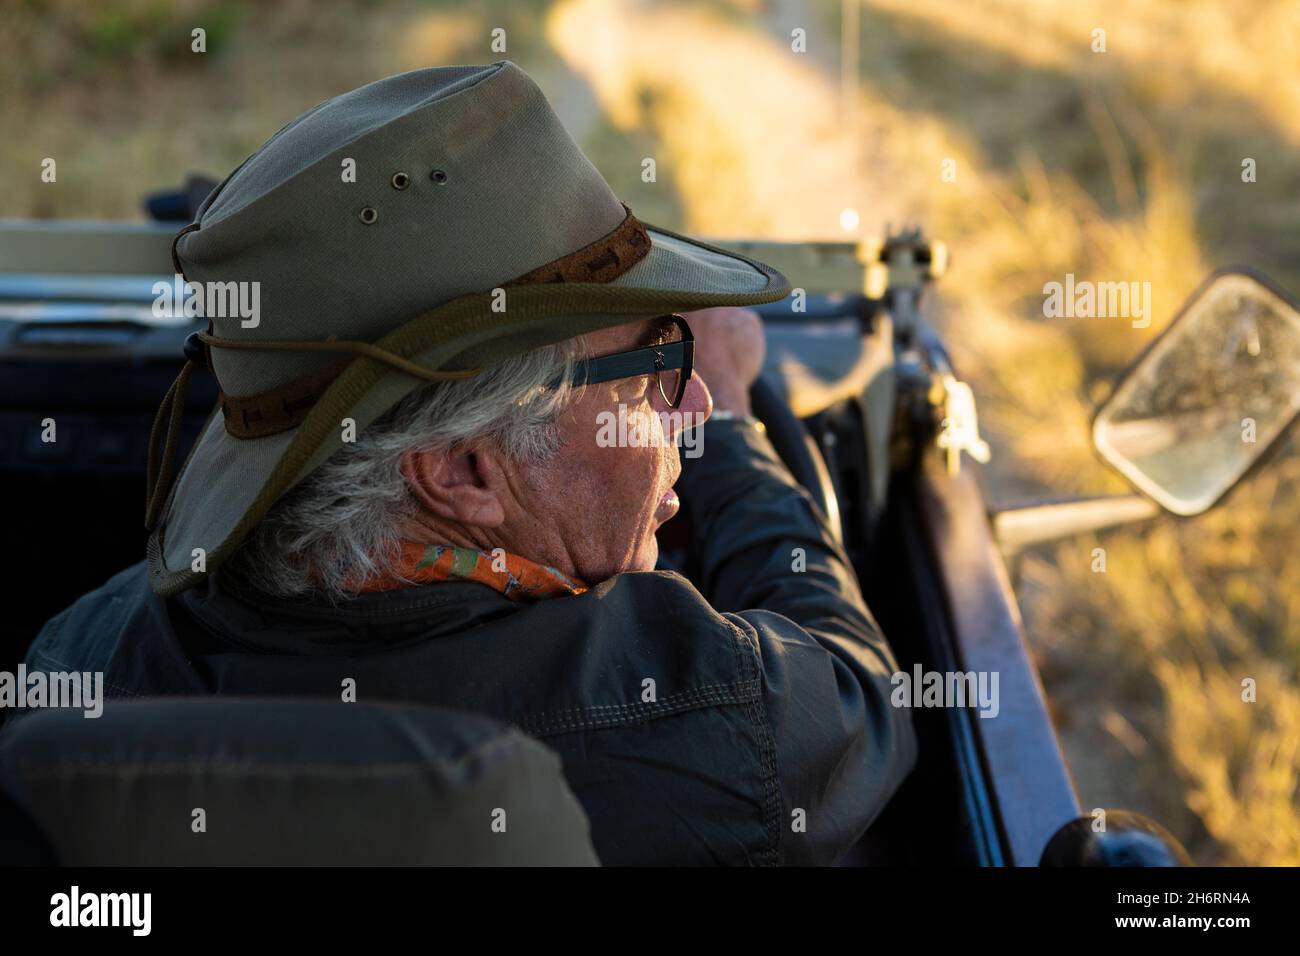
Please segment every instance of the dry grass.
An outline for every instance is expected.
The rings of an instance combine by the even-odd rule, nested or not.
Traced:
[[[877,2],[869,19],[879,87],[895,90],[928,76],[916,107],[949,117],[960,131],[949,151],[970,174],[963,188],[930,190],[932,217],[958,252],[944,295],[949,339],[975,383],[984,420],[1004,453],[988,476],[993,497],[1028,491],[1095,493],[1120,487],[1089,453],[1084,418],[1113,375],[1157,331],[1211,267],[1244,259],[1300,291],[1293,238],[1279,222],[1277,207],[1294,207],[1294,185],[1300,172],[1295,114],[1277,108],[1276,67],[1292,54],[1295,31],[1273,36],[1258,26],[1294,22],[1300,6],[1260,3],[1252,16],[1222,5],[1084,4],[986,2],[962,4]],[[1289,542],[1300,513],[1296,460],[1286,454],[1214,514],[1045,547],[1017,567],[1028,627],[1085,805],[1130,805],[1170,824],[1202,863],[1294,864],[1300,849],[1296,754],[1300,742],[1300,648],[1296,643],[1297,562]],[[1042,284],[1068,272],[1082,278],[1150,281],[1155,321],[1144,331],[1110,319],[1042,320]],[[1245,185],[1238,174],[1245,155],[1270,168],[1269,179]],[[1108,27],[1108,53],[1095,55],[1088,44],[1094,26]],[[1091,553],[1097,545],[1107,548],[1107,573],[1092,573]],[[1241,701],[1242,678],[1259,681],[1258,701]]]
[[[177,185],[189,171],[224,176],[288,120],[325,99],[396,72],[428,66],[502,59],[489,49],[489,31],[497,25],[507,30],[507,56],[527,62],[542,43],[538,19],[545,6],[486,0],[474,3],[356,0],[328,3],[288,0],[266,5],[246,0],[119,0],[93,5],[78,0],[27,0],[6,11],[0,37],[0,96],[5,129],[21,134],[0,136],[0,175],[10,187],[0,193],[0,216],[138,218],[141,197],[150,190]],[[190,31],[198,25],[208,30],[208,53],[190,52]],[[39,179],[44,156],[58,161],[58,183],[44,185]]]
[[[837,98],[840,0],[724,0],[672,3],[578,0],[543,3],[289,2],[266,9],[236,0],[188,0],[178,6],[131,0],[104,7],[62,0],[18,4],[0,35],[0,98],[9,135],[0,142],[0,215],[135,216],[139,196],[194,169],[223,174],[289,118],[324,98],[390,72],[448,62],[490,62],[489,28],[507,27],[510,56],[535,75],[619,194],[649,220],[716,234],[835,237],[842,208],[857,208],[868,231],[911,217],[950,242],[955,264],[936,306],[959,365],[974,382],[996,458],[986,476],[993,499],[1036,493],[1096,493],[1123,489],[1089,450],[1087,414],[1112,379],[1212,266],[1246,260],[1300,292],[1300,254],[1293,236],[1300,205],[1300,85],[1288,81],[1300,50],[1300,2],[973,0],[864,0],[857,127],[846,128]],[[1085,805],[1143,810],[1172,827],[1201,863],[1296,863],[1300,858],[1296,757],[1300,742],[1300,558],[1290,543],[1300,517],[1300,461],[1287,450],[1218,511],[1188,523],[1171,520],[1042,547],[1014,565],[1030,637]],[[1041,319],[1042,285],[1071,271],[1080,279],[1150,281],[1155,321],[1144,331],[1121,321]],[[213,52],[197,59],[175,41],[195,23],[215,24]],[[60,157],[58,188],[39,184],[39,157]],[[807,30],[808,54],[790,52],[791,28]],[[1240,161],[1256,159],[1260,181],[1242,184]],[[643,157],[658,160],[658,182],[640,181]],[[1107,549],[1107,573],[1092,573],[1092,548]],[[1258,700],[1241,701],[1242,678],[1257,680]],[[1107,52],[1091,52],[1092,30],[1107,30]],[[944,159],[956,160],[956,182],[940,179]]]
[[[1144,6],[1092,5],[1049,17],[1038,4],[909,2],[871,4],[864,12],[864,106],[870,115],[886,100],[895,147],[912,159],[921,184],[914,202],[957,252],[942,301],[948,337],[980,395],[982,419],[1002,453],[987,477],[994,498],[1037,492],[1100,492],[1121,487],[1089,452],[1085,415],[1116,370],[1152,336],[1211,266],[1241,259],[1260,265],[1293,289],[1300,288],[1292,240],[1278,210],[1295,206],[1294,118],[1275,108],[1275,87],[1260,55],[1286,62],[1293,32],[1261,44],[1258,22],[1286,22],[1297,10],[1268,4],[1232,27],[1203,4],[1183,18]],[[1226,508],[1203,518],[1063,543],[1024,558],[1018,570],[1026,616],[1068,754],[1086,805],[1128,805],[1170,823],[1202,862],[1283,863],[1294,861],[1300,840],[1295,772],[1297,676],[1295,560],[1287,543],[1298,513],[1295,461],[1287,456],[1236,494]],[[1040,318],[1042,282],[1068,273],[1097,279],[1120,278],[1152,282],[1156,320],[1148,331],[1096,320],[1046,322]],[[1240,701],[1240,677],[1267,673],[1270,700]],[[1268,182],[1241,184],[1238,164],[1248,154],[1272,169]],[[1109,25],[1109,53],[1093,55],[1088,40],[1095,24]],[[1108,549],[1108,573],[1092,574],[1091,553],[1098,544]],[[957,183],[939,182],[939,162],[957,159]]]

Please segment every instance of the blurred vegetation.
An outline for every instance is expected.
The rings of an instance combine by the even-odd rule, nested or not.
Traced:
[[[72,81],[98,83],[106,79],[120,80],[133,70],[160,68],[177,69],[200,62],[190,58],[193,28],[204,28],[207,54],[220,55],[247,7],[241,0],[123,0],[110,4],[89,4],[72,0],[16,0],[7,14],[0,81],[9,94],[39,94]]]
[[[1296,84],[1283,80],[1294,61],[1300,6],[1294,3],[1095,3],[1070,5],[984,0],[955,5],[923,0],[880,0],[864,8],[862,60],[867,87],[906,115],[937,116],[951,133],[917,164],[936,170],[940,155],[958,158],[958,182],[928,185],[915,205],[954,248],[954,270],[942,293],[948,339],[979,396],[982,421],[1000,452],[987,476],[993,499],[1032,493],[1096,493],[1123,489],[1090,453],[1086,427],[1090,410],[1114,376],[1163,326],[1210,268],[1242,261],[1257,266],[1294,292],[1300,292],[1300,264],[1294,226],[1300,174],[1300,122],[1278,102],[1296,99]],[[1039,548],[1013,567],[1030,637],[1085,807],[1119,805],[1141,810],[1172,826],[1201,863],[1300,864],[1300,644],[1297,639],[1300,563],[1290,541],[1300,519],[1300,464],[1289,443],[1268,469],[1256,474],[1217,511],[1190,521],[1169,520]],[[1119,319],[1042,319],[1042,285],[1069,272],[1081,279],[1152,282],[1154,317],[1148,330]],[[1242,182],[1242,161],[1250,156],[1258,165],[1258,182]],[[1257,680],[1258,702],[1243,702],[1241,680]],[[1091,570],[1094,547],[1106,548],[1106,573]],[[1107,52],[1092,51],[1093,29],[1106,28]]]
[[[507,29],[507,57],[529,69],[617,192],[648,221],[721,236],[837,237],[842,209],[858,210],[865,232],[913,220],[950,243],[954,265],[933,303],[961,371],[973,382],[995,461],[984,472],[990,499],[1126,490],[1090,451],[1088,415],[1116,373],[1155,335],[1211,267],[1245,261],[1300,294],[1300,85],[1292,79],[1300,53],[1300,3],[1295,0],[1083,0],[863,0],[859,84],[852,124],[839,97],[840,0],[609,0],[283,3],[27,0],[10,7],[0,39],[0,96],[7,135],[0,143],[0,216],[137,216],[140,195],[198,170],[223,175],[289,119],[323,99],[388,74],[423,66],[502,59],[488,47],[492,27]],[[1300,461],[1290,442],[1218,510],[1190,522],[1171,519],[1040,547],[1012,563],[1032,646],[1085,808],[1115,805],[1148,813],[1174,830],[1200,863],[1300,864],[1300,586],[1300,556],[1291,542],[1300,523]],[[1080,280],[1151,282],[1155,316],[1146,330],[1119,319],[1043,319],[1043,285],[1070,272]],[[58,185],[38,181],[43,156],[59,158]],[[189,53],[190,30],[207,29],[208,53]],[[807,54],[791,53],[792,29],[806,30]],[[1241,701],[1242,678],[1257,680],[1258,702]],[[1106,573],[1091,571],[1093,548],[1106,548]],[[657,181],[642,181],[642,158],[656,158]],[[1241,181],[1244,158],[1257,161],[1258,182]],[[1106,30],[1106,52],[1092,50],[1095,29]],[[943,161],[955,160],[956,181],[941,178]]]

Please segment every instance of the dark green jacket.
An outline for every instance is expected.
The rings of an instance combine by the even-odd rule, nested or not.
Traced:
[[[735,421],[706,424],[702,458],[686,460],[678,488],[694,516],[699,588],[673,572],[628,573],[601,583],[585,594],[520,606],[477,582],[448,582],[362,596],[339,607],[273,600],[216,573],[213,582],[164,602],[150,591],[143,563],[127,569],[47,623],[27,654],[29,669],[104,671],[106,697],[182,694],[296,695],[340,699],[345,679],[355,680],[357,699],[413,701],[487,714],[518,726],[559,751],[570,784],[589,815],[594,846],[604,864],[821,864],[833,862],[861,836],[912,767],[916,751],[909,713],[889,705],[894,658],[861,600],[853,575],[819,515],[759,432]],[[795,572],[794,549],[803,549],[807,569]]]

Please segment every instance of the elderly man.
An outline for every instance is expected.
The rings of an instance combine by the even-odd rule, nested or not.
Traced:
[[[209,331],[190,337],[185,370],[160,410],[150,471],[148,557],[50,621],[32,646],[29,667],[103,671],[109,697],[167,694],[270,694],[421,702],[492,715],[534,734],[559,752],[604,863],[832,863],[862,835],[914,763],[914,740],[907,714],[888,705],[893,658],[823,517],[779,461],[748,403],[762,359],[762,324],[745,306],[787,296],[787,281],[767,266],[637,221],[571,141],[534,83],[513,64],[416,70],[326,101],[283,128],[214,190],[172,247],[178,273],[194,283],[250,284],[259,310],[224,313],[208,296]],[[220,407],[173,481],[177,413],[190,369],[208,364],[220,385]],[[657,568],[657,529],[679,510],[679,493],[692,505],[696,582]],[[681,456],[676,445],[688,427],[703,455]],[[612,414],[641,423],[630,432],[601,426]]]

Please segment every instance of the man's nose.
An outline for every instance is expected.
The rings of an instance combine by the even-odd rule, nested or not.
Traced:
[[[712,397],[706,382],[693,370],[691,378],[688,382],[680,406],[686,427],[694,427],[703,424],[711,415],[714,407]],[[686,413],[690,413],[690,419],[686,418]]]
[[[693,372],[683,392],[682,400],[676,409],[668,409],[666,402],[659,415],[665,438],[668,442],[676,442],[680,433],[701,426],[713,412],[713,399],[705,381]]]

